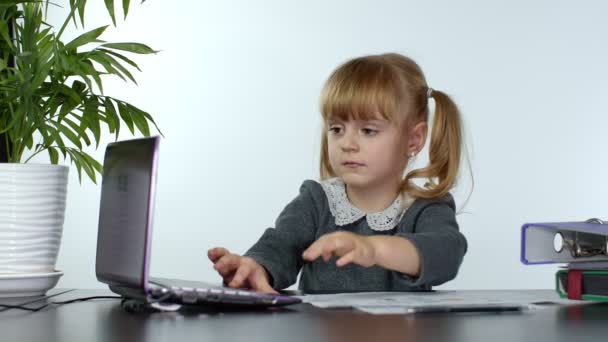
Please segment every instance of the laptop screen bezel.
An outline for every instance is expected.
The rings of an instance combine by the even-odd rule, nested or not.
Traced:
[[[130,294],[134,293],[126,289],[138,290],[136,292],[142,291],[142,295],[147,295],[150,293],[149,278],[149,274],[151,254],[151,246],[156,192],[158,168],[158,158],[160,137],[154,136],[155,137],[127,140],[108,144],[105,157],[106,159],[110,149],[133,143],[135,141],[140,142],[143,140],[147,140],[151,141],[149,150],[145,151],[151,156],[151,169],[149,173],[149,189],[146,218],[144,244],[143,263],[141,271],[141,283],[135,287],[119,275],[107,272],[102,272],[96,263],[96,275],[98,280],[109,285],[112,290],[119,289],[123,289]],[[99,259],[99,254],[103,252],[98,244],[97,257]],[[100,222],[102,213],[100,207]],[[103,195],[103,185],[102,187],[102,197]],[[125,295],[128,293],[120,293]]]

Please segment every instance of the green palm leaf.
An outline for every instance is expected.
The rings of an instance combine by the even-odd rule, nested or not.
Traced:
[[[141,71],[136,63],[121,53],[148,54],[157,52],[145,44],[137,43],[106,43],[101,39],[108,26],[102,26],[85,32],[66,43],[60,38],[68,24],[84,27],[87,0],[69,0],[69,10],[61,27],[57,32],[44,19],[49,1],[5,1],[0,2],[0,16],[10,20],[17,19],[13,25],[16,37],[10,37],[8,21],[0,20],[0,133],[4,133],[10,142],[7,152],[11,162],[21,162],[25,151],[30,149],[33,153],[25,162],[40,153],[47,153],[51,163],[58,163],[60,159],[67,160],[76,168],[80,180],[83,174],[96,183],[96,175],[102,172],[102,165],[83,149],[87,146],[99,147],[103,125],[107,125],[109,132],[119,138],[121,125],[126,125],[132,135],[137,131],[146,136],[151,134],[151,123],[160,132],[151,115],[134,105],[121,100],[103,95],[104,81],[107,77],[116,77],[136,83],[132,70]],[[114,0],[104,0],[109,14],[115,26]],[[130,0],[122,0],[122,8],[125,18],[129,10]],[[15,57],[16,68],[9,65],[9,54]],[[10,6],[20,4],[18,10]]]
[[[126,19],[128,13],[130,2],[130,0],[123,0],[122,5],[123,3],[123,7],[124,19]]]
[[[112,20],[113,25],[116,26],[115,12],[114,9],[114,0],[103,0],[105,1],[105,5],[110,16]]]
[[[83,34],[71,41],[66,45],[64,47],[65,50],[75,50],[79,47],[90,43],[99,42],[103,42],[103,41],[96,39],[109,27],[106,25],[90,31]]]
[[[159,52],[156,51],[144,44],[138,43],[123,43],[105,43],[100,46],[112,49],[125,51],[138,54],[150,54]]]

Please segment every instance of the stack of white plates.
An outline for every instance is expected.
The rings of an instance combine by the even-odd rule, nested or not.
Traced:
[[[4,274],[0,275],[0,297],[23,297],[43,295],[50,289],[56,285],[59,279],[64,273],[60,271],[54,271],[46,273],[18,274]]]

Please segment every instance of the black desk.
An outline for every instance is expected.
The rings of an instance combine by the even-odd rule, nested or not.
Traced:
[[[4,342],[15,341],[81,342],[90,341],[169,341],[173,342],[192,341],[210,341],[285,342],[342,341],[347,342],[366,341],[489,341],[493,342],[506,341],[605,341],[608,334],[608,304],[596,303],[567,306],[550,306],[544,309],[520,313],[483,314],[479,313],[449,314],[387,315],[376,316],[349,310],[320,310],[306,304],[294,306],[287,309],[252,312],[199,312],[173,313],[131,314],[121,309],[119,300],[103,299],[48,308],[36,313],[14,310],[0,311],[0,340]],[[52,302],[96,295],[111,295],[107,290],[76,290],[51,298]]]

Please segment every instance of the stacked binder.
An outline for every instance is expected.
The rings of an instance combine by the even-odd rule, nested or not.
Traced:
[[[521,262],[527,265],[538,264],[561,263],[566,265],[555,274],[555,285],[557,293],[564,298],[583,300],[608,301],[608,222],[604,222],[598,219],[592,219],[582,222],[525,223],[521,228]]]

